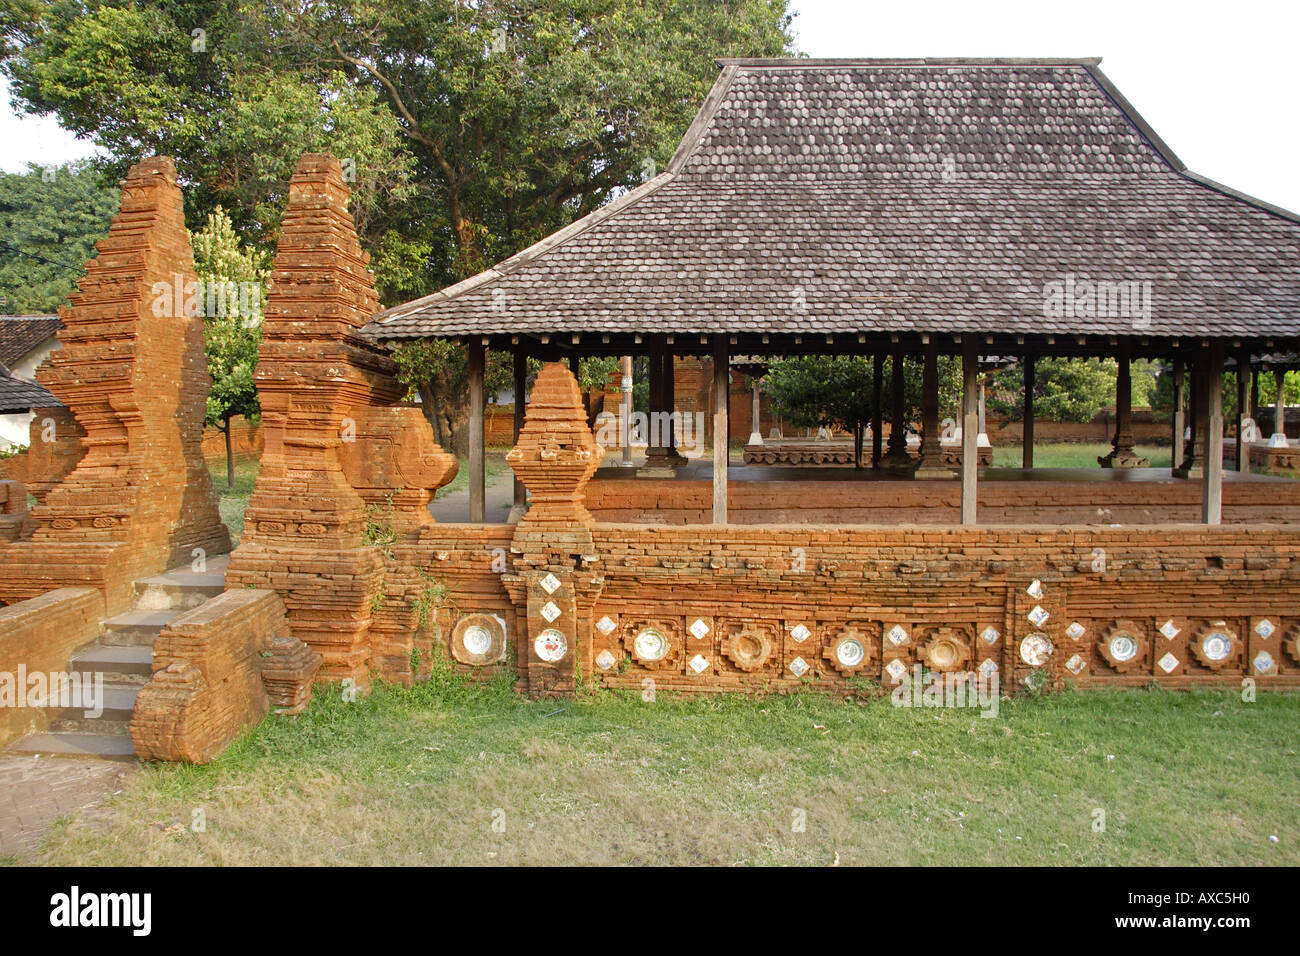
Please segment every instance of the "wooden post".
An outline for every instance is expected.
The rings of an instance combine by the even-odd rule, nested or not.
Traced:
[[[1111,453],[1097,458],[1101,467],[1118,468],[1129,468],[1146,467],[1150,462],[1136,454],[1132,425],[1131,404],[1131,370],[1129,345],[1125,342],[1120,345],[1116,355],[1118,369],[1116,391],[1116,414]]]
[[[1276,401],[1274,431],[1270,439],[1270,446],[1277,447],[1287,447],[1287,442],[1285,432],[1285,404],[1284,399],[1285,369],[1275,369],[1274,373],[1276,388]]]
[[[714,383],[713,388],[714,401],[713,420],[714,451],[713,458],[713,524],[727,524],[728,474],[729,455],[728,440],[729,350],[726,334],[714,336],[713,349]]]
[[[1206,456],[1203,481],[1203,522],[1208,525],[1219,525],[1222,519],[1223,443],[1222,385],[1223,367],[1223,346],[1219,340],[1214,340],[1209,349],[1206,373],[1204,377],[1206,394],[1205,434],[1204,447]]]
[[[1237,403],[1237,437],[1235,453],[1235,467],[1238,472],[1249,472],[1249,449],[1244,439],[1244,421],[1249,418],[1248,399],[1248,382],[1250,359],[1249,352],[1238,353],[1236,369]]]
[[[905,414],[906,408],[905,402],[904,353],[901,347],[895,349],[891,357],[891,433],[888,452],[883,461],[883,465],[890,471],[901,474],[911,474],[914,464],[907,450]]]
[[[979,420],[978,407],[978,396],[979,360],[976,340],[968,335],[963,342],[962,370],[963,374],[962,415],[962,446],[961,469],[962,479],[961,524],[974,527],[976,520],[978,446],[977,442]]]
[[[513,443],[517,445],[525,420],[526,403],[527,355],[520,349],[516,349],[513,356],[513,379],[514,401],[513,428]],[[516,476],[513,482],[513,500],[512,517],[517,515],[521,516],[526,505],[526,489],[524,483]]]
[[[483,523],[486,518],[485,489],[485,404],[484,381],[485,348],[481,342],[471,342],[468,346],[469,407],[470,522]]]
[[[633,391],[634,385],[633,362],[632,356],[623,356],[622,361],[622,376],[621,380],[622,396],[622,467],[633,467],[631,440],[631,418],[633,411]]]
[[[872,469],[880,468],[883,444],[883,410],[882,406],[883,398],[883,365],[884,355],[878,352],[873,355],[873,410],[872,433]]]
[[[924,346],[922,416],[922,438],[915,476],[919,478],[952,478],[952,468],[944,468],[939,432],[939,409],[937,359],[937,341],[932,337]]]
[[[1036,382],[1036,369],[1035,356],[1028,354],[1023,358],[1024,382],[1024,405],[1022,439],[1022,468],[1030,469],[1034,468],[1034,397]]]
[[[670,476],[667,442],[668,429],[663,421],[667,404],[665,373],[666,341],[664,336],[656,335],[651,340],[649,358],[649,413],[646,438],[647,443],[646,462],[641,474],[646,476],[661,477]]]
[[[1173,383],[1173,422],[1172,467],[1175,471],[1180,467],[1184,459],[1186,422],[1184,409],[1185,395],[1185,367],[1183,362],[1180,358],[1174,360]]]

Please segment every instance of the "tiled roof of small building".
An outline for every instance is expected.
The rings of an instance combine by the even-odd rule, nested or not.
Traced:
[[[0,361],[8,365],[13,365],[47,339],[55,335],[62,326],[62,322],[58,315],[46,314],[32,314],[30,315],[0,315]]]
[[[1101,74],[1095,61],[780,61],[729,61],[665,174],[475,278],[377,315],[366,330],[380,339],[588,333],[772,333],[776,335],[923,332],[1023,335],[1300,338],[1300,218],[1190,173]],[[1081,294],[1081,282],[1136,283],[1137,299],[1104,315],[1082,315],[1045,304],[1057,282]]]
[[[40,385],[20,379],[13,375],[4,363],[0,361],[0,414],[25,413],[33,409],[59,407],[63,404],[51,393]]]

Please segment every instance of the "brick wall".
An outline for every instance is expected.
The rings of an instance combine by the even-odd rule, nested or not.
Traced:
[[[27,674],[65,671],[72,652],[97,638],[104,606],[102,594],[90,588],[62,588],[0,609],[0,681],[7,675],[16,683],[19,666],[24,664]],[[44,708],[30,708],[0,705],[0,747],[30,732],[47,727],[48,713]]]

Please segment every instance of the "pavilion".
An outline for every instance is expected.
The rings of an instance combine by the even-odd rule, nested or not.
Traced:
[[[960,354],[963,372],[960,521],[976,523],[978,375],[984,356],[1014,356],[1026,367],[1025,465],[1032,468],[1034,362],[1042,356],[1114,356],[1120,364],[1114,449],[1101,464],[1139,478],[1129,409],[1129,361],[1141,357],[1171,361],[1190,375],[1192,439],[1175,451],[1175,476],[1200,480],[1201,520],[1210,525],[1223,520],[1222,381],[1226,356],[1240,363],[1300,345],[1300,217],[1190,172],[1101,72],[1098,59],[720,60],[721,74],[665,171],[597,211],[469,280],[375,315],[365,333],[389,344],[420,338],[451,339],[467,347],[471,377],[471,521],[484,521],[482,410],[485,349],[515,353],[516,395],[523,395],[523,356],[576,361],[581,355],[650,355],[652,413],[668,410],[673,355],[711,355],[714,379],[713,435],[727,435],[727,373],[732,355],[859,354],[892,359],[892,438],[882,463],[893,471],[931,473],[938,465],[937,359]],[[905,460],[901,364],[910,355],[925,363],[921,462]],[[728,447],[714,441],[711,521],[728,522]],[[672,440],[648,453],[653,466],[673,455]]]

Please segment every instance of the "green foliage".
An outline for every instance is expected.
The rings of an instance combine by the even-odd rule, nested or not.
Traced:
[[[1089,422],[1103,409],[1114,405],[1118,365],[1113,359],[1087,359],[1056,357],[1037,359],[1035,371],[1034,412],[1036,419],[1070,422]],[[1022,419],[1024,410],[1024,377],[1022,365],[993,372],[991,386],[985,395],[988,410],[1012,420]]]
[[[0,314],[50,313],[56,311],[84,273],[84,263],[95,254],[94,243],[105,235],[119,204],[118,190],[106,185],[97,170],[85,163],[42,169],[32,164],[24,174],[0,174],[0,297]]]
[[[204,314],[208,369],[213,382],[207,400],[206,424],[220,426],[227,424],[234,415],[252,416],[260,411],[254,382],[266,285],[271,270],[267,255],[241,243],[229,218],[219,206],[209,216],[203,229],[191,235],[200,299],[217,314]]]
[[[271,242],[283,210],[287,181],[300,152],[326,150],[354,162],[355,209],[363,231],[379,208],[401,203],[415,194],[410,180],[414,165],[395,116],[373,88],[353,82],[339,60],[320,56],[285,34],[273,34],[266,7],[248,2],[133,0],[52,3],[22,25],[21,47],[4,61],[16,98],[27,112],[57,115],[62,126],[91,139],[106,152],[111,170],[119,175],[129,163],[150,153],[174,156],[187,191],[187,211],[199,223],[219,204],[232,211],[241,236],[260,245]],[[276,16],[291,18],[287,7],[275,8]]]
[[[874,412],[872,363],[870,358],[859,356],[796,356],[773,360],[764,381],[771,398],[773,407],[784,421],[795,427],[814,428],[821,426],[837,426],[851,431],[870,423]]]
[[[772,395],[773,407],[784,422],[798,428],[813,428],[825,425],[852,431],[866,427],[874,417],[873,362],[869,356],[799,356],[772,361],[763,386]],[[954,416],[960,403],[961,385],[960,358],[938,356],[939,417]],[[916,430],[920,429],[923,398],[923,362],[919,356],[905,359],[903,366],[906,425]],[[882,399],[884,418],[888,420],[891,407],[893,357],[886,359],[882,367]]]
[[[791,48],[786,0],[537,0],[533,2],[440,0],[326,0],[305,4],[271,0],[20,0],[0,15],[2,66],[22,110],[57,116],[64,127],[92,139],[107,155],[115,173],[144,154],[175,155],[195,223],[220,204],[230,211],[241,237],[263,246],[275,237],[290,172],[301,151],[327,150],[353,163],[353,209],[366,247],[374,256],[382,301],[391,302],[424,294],[517,251],[662,169],[716,75],[715,56],[781,56]]]

